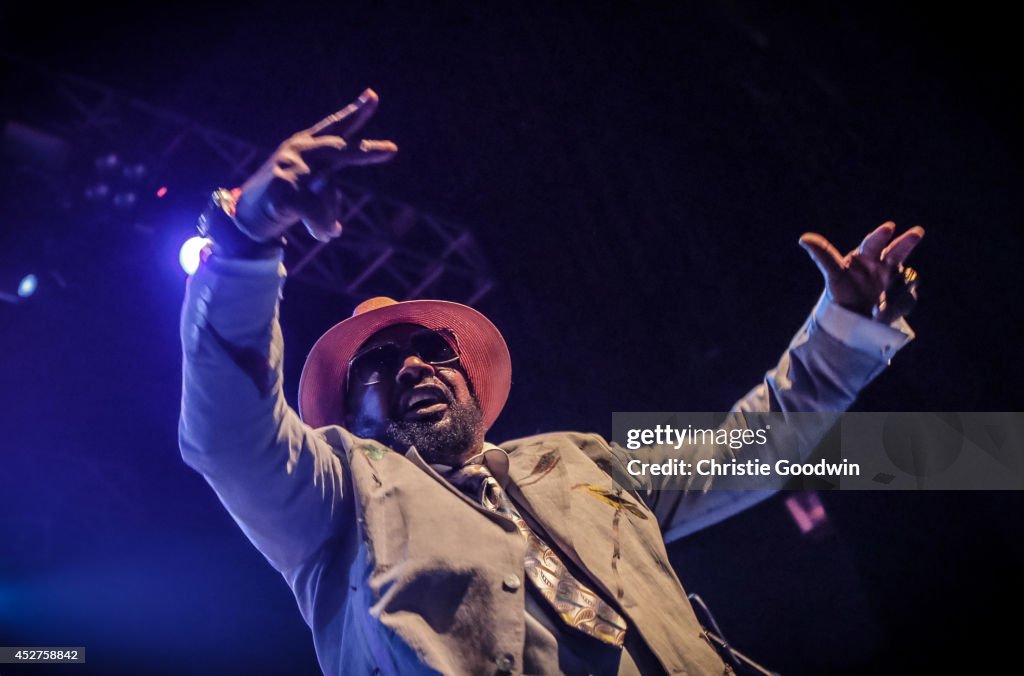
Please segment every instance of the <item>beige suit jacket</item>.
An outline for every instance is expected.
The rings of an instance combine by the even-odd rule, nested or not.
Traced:
[[[404,455],[336,427],[309,429],[286,403],[281,388],[282,343],[276,312],[284,270],[249,261],[219,261],[212,256],[190,280],[183,310],[184,384],[179,436],[183,459],[203,475],[247,536],[289,583],[312,634],[322,670],[330,674],[441,672],[447,674],[520,673],[524,646],[526,584],[508,584],[511,575],[524,580],[524,541],[512,521],[480,507],[446,482],[413,449]],[[707,513],[706,504],[717,498],[668,481],[616,484],[626,452],[595,435],[569,432],[542,435],[505,443],[510,456],[509,493],[540,525],[561,551],[571,558],[621,610],[670,674],[722,674],[724,666],[705,640],[664,548],[663,533],[685,533],[690,513]],[[820,307],[795,337],[776,368],[737,405],[737,410],[844,410],[860,388],[884,368],[888,355],[853,348],[823,329]],[[665,488],[685,489],[685,499],[666,499]],[[894,328],[884,339],[891,344],[903,335]]]

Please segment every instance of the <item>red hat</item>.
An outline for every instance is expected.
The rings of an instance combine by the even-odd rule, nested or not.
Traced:
[[[484,316],[470,307],[453,302],[434,300],[418,300],[399,302],[387,297],[375,297],[356,306],[352,316],[329,329],[315,344],[305,362],[299,385],[299,413],[305,422],[315,428],[340,423],[344,417],[344,388],[349,362],[360,346],[375,333],[392,325],[408,323],[420,325],[432,330],[449,329],[457,335],[461,364],[480,403],[485,429],[489,429],[500,413],[507,399],[511,383],[511,360],[506,343],[497,328]]]

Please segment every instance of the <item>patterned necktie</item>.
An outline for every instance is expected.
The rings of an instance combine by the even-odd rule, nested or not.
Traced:
[[[480,502],[485,508],[505,515],[515,523],[526,542],[525,571],[534,586],[568,625],[606,643],[622,647],[625,638],[626,621],[596,593],[572,575],[555,552],[536,535],[515,508],[487,467],[482,464],[470,464],[446,473],[445,477],[463,492]]]

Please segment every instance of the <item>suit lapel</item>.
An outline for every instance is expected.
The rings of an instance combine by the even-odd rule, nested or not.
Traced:
[[[573,445],[565,446],[554,440],[523,447],[511,454],[509,493],[529,511],[562,550],[587,572],[592,580],[606,595],[628,609],[632,604],[624,595],[620,569],[632,553],[623,550],[622,541],[633,541],[634,530],[639,523],[649,522],[650,515],[630,492],[617,490],[610,476]]]
[[[567,553],[576,559],[571,529],[572,517],[572,502],[569,487],[569,479],[564,456],[558,446],[539,442],[518,449],[510,455],[509,481],[506,490],[516,502],[524,507],[543,527],[546,533]]]

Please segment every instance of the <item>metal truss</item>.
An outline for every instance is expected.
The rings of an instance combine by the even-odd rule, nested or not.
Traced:
[[[421,212],[408,205],[383,198],[367,190],[345,183],[342,187],[342,218],[345,234],[327,245],[300,233],[288,238],[286,254],[290,278],[341,293],[358,301],[374,295],[389,295],[402,299],[433,297],[459,300],[472,306],[493,289],[494,283],[477,242],[469,231]]]
[[[470,304],[478,303],[494,286],[494,277],[471,231],[350,183],[342,183],[344,235],[329,244],[320,243],[296,229],[285,248],[290,280],[308,284],[360,301],[375,295],[386,295],[402,300],[429,297],[444,298]],[[21,117],[68,138],[74,138],[75,151],[89,152],[107,147],[145,148],[147,156],[140,159],[167,177],[199,165],[223,182],[242,182],[271,151],[247,141],[137,99],[98,83],[6,57],[4,66],[18,72],[35,91],[35,110],[21,111]]]

